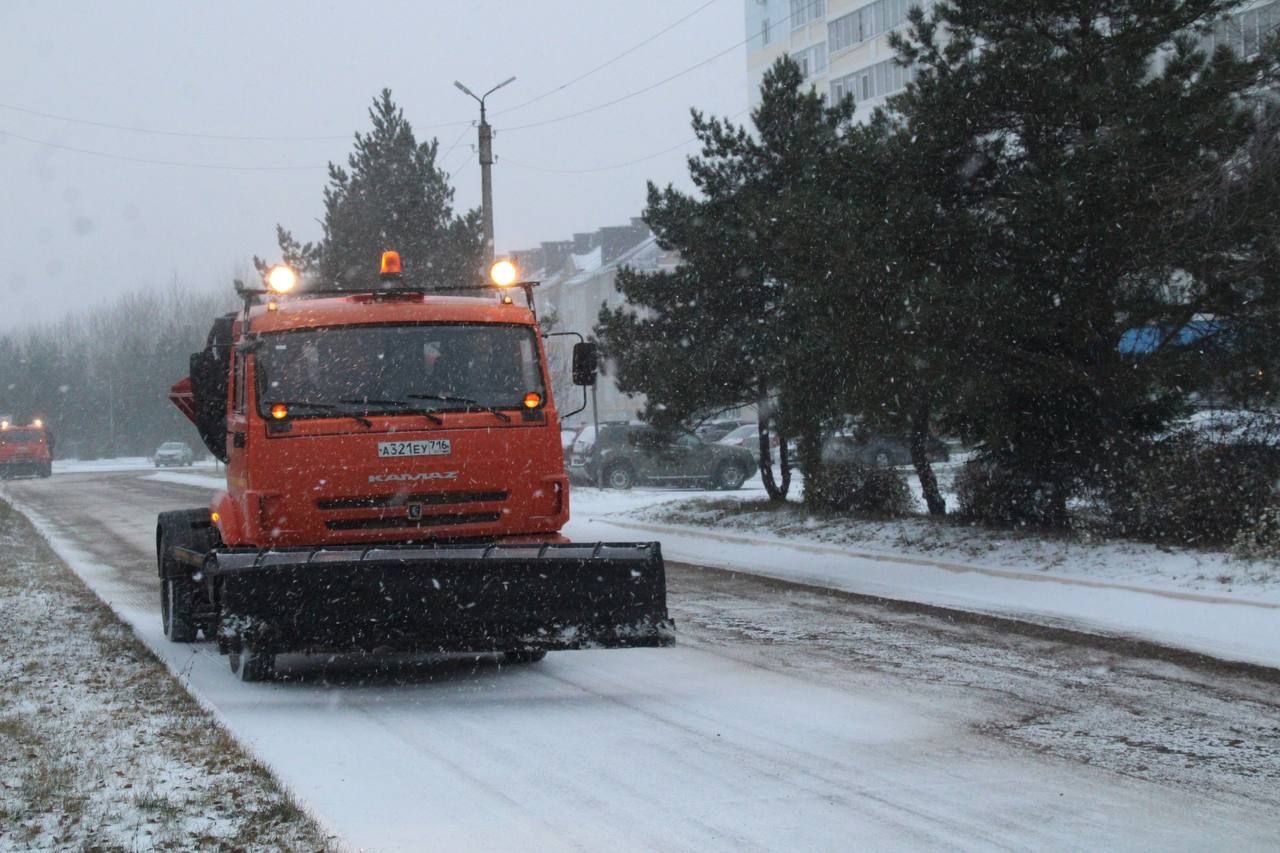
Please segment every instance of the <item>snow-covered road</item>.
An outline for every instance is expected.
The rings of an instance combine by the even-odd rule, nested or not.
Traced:
[[[856,847],[1276,848],[1280,843],[1280,717],[1275,684],[1117,657],[1111,653],[876,608],[770,581],[671,566],[671,603],[682,641],[672,649],[559,653],[532,667],[500,667],[490,660],[282,659],[286,681],[267,685],[240,685],[211,645],[169,645],[160,632],[154,562],[154,517],[159,510],[204,505],[208,492],[196,486],[152,480],[137,472],[73,475],[5,484],[5,492],[32,515],[67,560],[321,820],[355,849],[846,849]]]

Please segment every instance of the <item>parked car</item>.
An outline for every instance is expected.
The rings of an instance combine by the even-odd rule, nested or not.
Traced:
[[[733,446],[744,447],[748,449],[754,449],[758,444],[758,423],[749,423],[740,426],[716,440],[718,443]],[[776,447],[778,440],[776,435],[771,435],[772,444]]]
[[[754,425],[754,423],[735,419],[721,419],[716,421],[704,423],[697,426],[693,431],[697,436],[708,442],[718,441],[731,432],[747,425]]]
[[[744,449],[704,441],[695,434],[687,431],[665,432],[644,424],[612,424],[602,424],[598,441],[591,427],[585,428],[575,443],[569,474],[576,479],[595,482],[598,474],[602,474],[604,485],[611,488],[628,489],[637,484],[688,485],[704,485],[711,488],[738,489],[756,468],[754,454]]]
[[[719,439],[717,443],[725,445],[744,448],[758,458],[759,448],[759,434],[758,423],[749,423],[741,426]],[[770,432],[770,444],[772,461],[776,466],[780,461],[780,440],[777,432]],[[794,443],[788,441],[788,453],[789,467],[795,468],[797,462],[797,455]]]
[[[564,464],[567,469],[571,461],[573,446],[582,427],[576,427],[562,426],[560,433]]]
[[[180,466],[192,466],[194,459],[194,455],[190,446],[183,442],[176,441],[162,443],[154,453],[153,460],[155,467]]]
[[[823,462],[855,461],[882,467],[908,465],[912,464],[909,442],[897,437],[877,433],[865,428],[859,428],[851,431],[838,433],[826,439],[822,451]],[[926,449],[926,454],[930,462],[944,462],[949,460],[949,451],[946,444],[938,438],[930,437]]]

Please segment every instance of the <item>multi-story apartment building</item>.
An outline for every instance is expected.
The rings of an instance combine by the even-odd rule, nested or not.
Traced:
[[[832,103],[850,94],[863,116],[884,102],[885,97],[903,89],[912,76],[911,70],[897,65],[888,34],[905,26],[907,11],[913,6],[932,7],[932,0],[744,0],[747,40],[747,79],[752,107],[759,104],[761,81],[766,70],[784,53],[793,56],[819,93]],[[1280,0],[1265,0],[1247,4],[1229,19],[1219,22],[1203,40],[1206,49],[1225,43],[1246,57],[1257,53],[1267,36],[1280,27]]]
[[[759,102],[761,81],[766,70],[781,56],[789,53],[799,64],[818,91],[832,101],[851,95],[862,112],[882,103],[885,97],[905,87],[911,73],[894,62],[895,53],[889,45],[889,33],[906,25],[906,13],[914,5],[932,6],[932,0],[759,0],[745,0],[746,31],[751,37],[747,44],[748,84],[753,107]]]

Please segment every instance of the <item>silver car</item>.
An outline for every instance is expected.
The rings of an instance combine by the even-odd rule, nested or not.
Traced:
[[[193,451],[185,442],[172,441],[163,443],[156,451],[153,456],[154,467],[181,466],[192,466],[194,459]]]

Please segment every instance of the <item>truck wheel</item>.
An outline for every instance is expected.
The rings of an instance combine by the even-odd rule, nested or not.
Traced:
[[[48,462],[44,464],[39,475],[43,478],[47,478],[51,476],[52,472],[52,463]]]
[[[632,488],[634,484],[634,474],[628,465],[622,464],[618,464],[610,467],[605,471],[604,480],[606,487],[622,490],[628,490]]]
[[[714,481],[717,488],[728,490],[735,490],[740,488],[746,479],[746,471],[738,462],[727,462],[721,464],[716,471]]]
[[[194,582],[186,578],[180,576],[164,578],[161,585],[161,601],[162,617],[165,636],[173,643],[190,643],[196,641],[198,625],[193,617],[194,600],[199,588]]]
[[[161,609],[165,635],[174,642],[194,642],[197,630],[204,630],[208,639],[211,633],[210,626],[216,623],[216,615],[208,612],[209,606],[202,601],[203,587],[191,577],[191,569],[180,564],[171,556],[175,547],[181,545],[206,553],[218,546],[220,541],[217,529],[208,523],[208,511],[203,509],[163,512],[158,516],[156,540],[158,572],[161,583]]]
[[[545,650],[511,650],[503,653],[505,662],[511,664],[518,664],[535,663],[544,659],[547,653]]]
[[[268,681],[274,676],[275,666],[275,655],[253,650],[251,646],[244,645],[240,650],[229,653],[228,660],[232,672],[239,681],[250,683]]]

